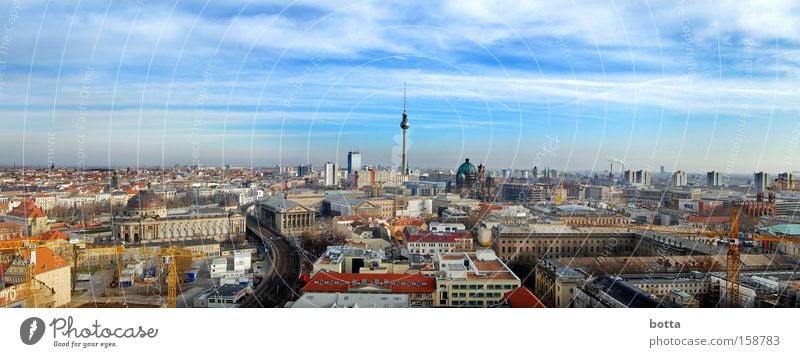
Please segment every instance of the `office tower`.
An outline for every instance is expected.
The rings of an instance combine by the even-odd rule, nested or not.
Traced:
[[[687,173],[684,172],[680,170],[677,170],[672,176],[672,185],[675,187],[682,187],[687,185],[687,179],[688,181]]]
[[[767,185],[768,175],[764,172],[756,172],[758,173],[754,173],[754,182],[753,180],[754,185],[755,193],[761,193],[766,191],[767,189]]]
[[[325,186],[334,186],[338,185],[337,165],[333,162],[327,162],[325,165]]]
[[[707,172],[706,179],[706,186],[709,187],[719,187],[720,185],[720,173],[716,171],[709,171],[711,172]]]
[[[362,166],[361,161],[361,155],[358,151],[352,152],[348,152],[347,159],[347,171],[349,175],[356,171],[361,170]]]

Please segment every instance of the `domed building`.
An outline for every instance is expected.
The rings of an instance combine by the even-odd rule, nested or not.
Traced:
[[[191,206],[183,208],[167,209],[166,199],[155,192],[148,190],[142,190],[128,200],[123,216],[115,218],[112,223],[112,234],[117,241],[128,243],[177,241],[182,242],[211,239],[218,241],[229,241],[236,238],[243,238],[246,230],[244,214],[234,211],[227,211],[216,205]]]
[[[456,186],[458,190],[468,189],[472,188],[478,179],[478,171],[476,167],[471,163],[470,164],[469,158],[466,158],[464,163],[460,165],[456,173]]]
[[[144,190],[139,192],[129,199],[125,208],[125,215],[132,217],[167,217],[167,208],[166,201],[160,196],[149,190]]]

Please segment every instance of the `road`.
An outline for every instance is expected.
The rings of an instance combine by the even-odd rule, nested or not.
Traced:
[[[266,252],[268,258],[265,262],[265,270],[269,268],[262,281],[256,288],[253,295],[249,296],[240,306],[245,307],[281,307],[295,296],[298,287],[302,261],[302,254],[296,249],[283,237],[260,224],[256,218],[248,215],[247,220],[247,230],[248,238]]]

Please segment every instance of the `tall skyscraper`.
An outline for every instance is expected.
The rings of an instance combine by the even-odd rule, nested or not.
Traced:
[[[761,193],[767,191],[768,177],[767,173],[763,172],[756,172],[758,173],[754,173],[754,188],[756,193]]]
[[[716,171],[711,171],[707,173],[706,177],[707,175],[706,186],[709,187],[719,187],[720,185],[720,173]]]
[[[402,120],[400,124],[401,129],[403,134],[402,147],[402,158],[401,171],[404,175],[409,173],[407,158],[407,147],[406,132],[410,125],[408,119],[406,108],[406,87],[404,82],[404,88],[403,109]]]
[[[672,174],[672,183],[674,187],[682,187],[687,185],[688,177],[687,178],[687,173],[680,170],[679,170]]]
[[[302,165],[297,166],[297,176],[299,177],[303,177],[312,173],[313,169],[312,165],[310,164],[306,164]]]
[[[636,181],[635,175],[635,171],[631,170],[627,170],[623,171],[623,180],[626,182],[631,183],[635,183]]]
[[[338,185],[338,180],[337,165],[333,162],[327,162],[325,165],[325,186],[334,186]]]
[[[361,154],[357,151],[348,152],[347,159],[347,171],[349,175],[356,171],[361,170],[362,166],[361,161]]]
[[[663,165],[661,165],[660,168],[660,174],[663,175],[665,174],[665,169]]]

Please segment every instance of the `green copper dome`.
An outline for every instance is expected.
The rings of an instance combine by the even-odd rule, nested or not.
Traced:
[[[457,175],[465,175],[463,176],[477,175],[478,172],[475,166],[469,162],[469,159],[467,158],[464,163],[460,165],[457,171]]]

